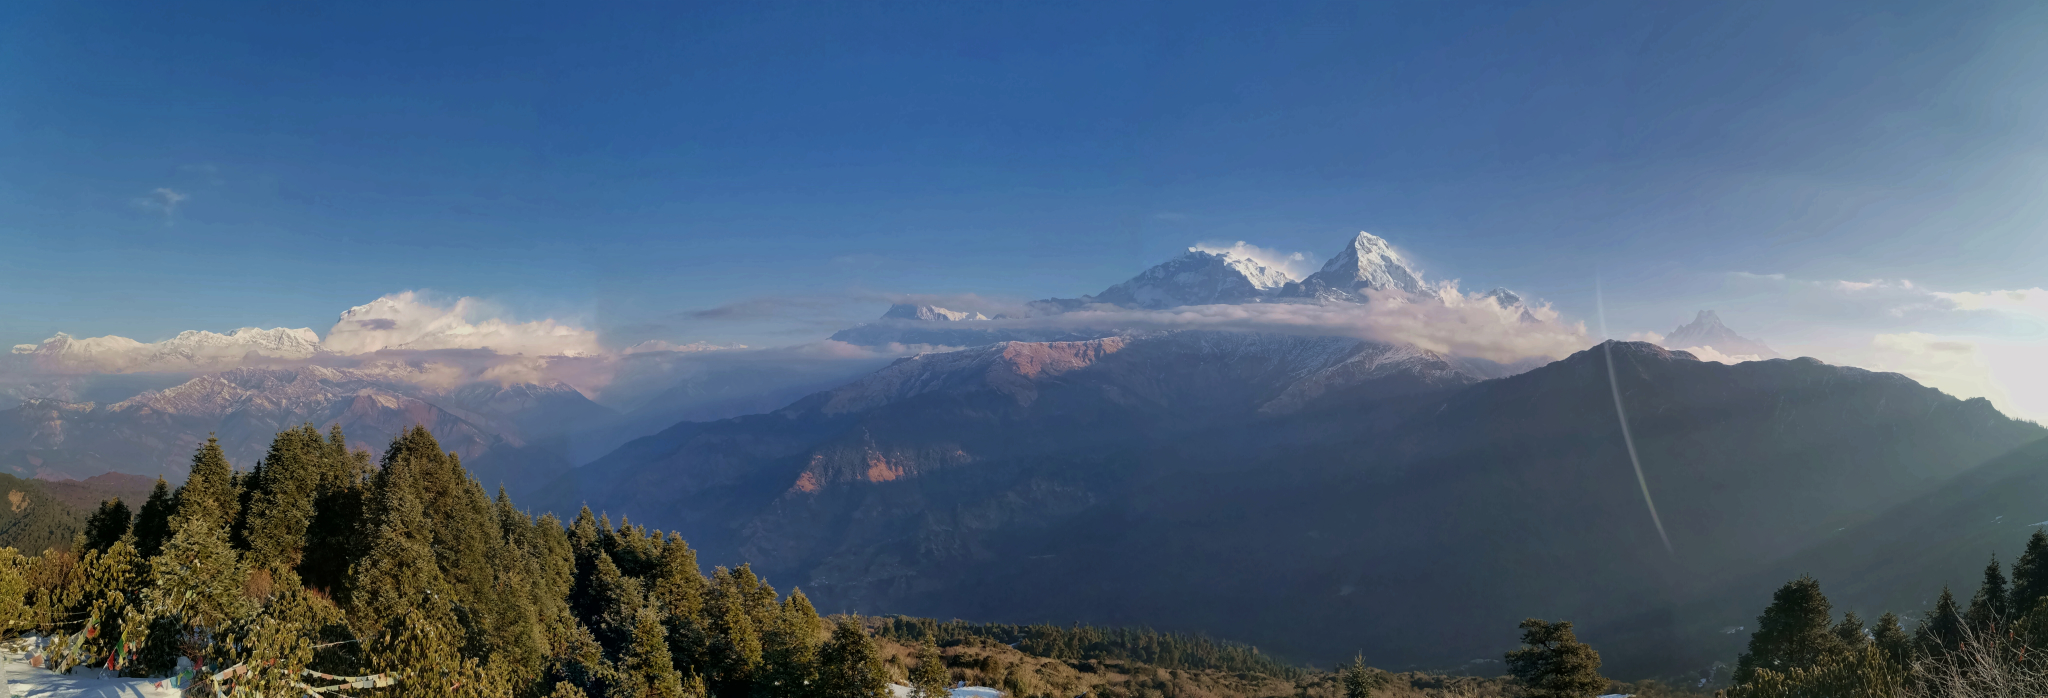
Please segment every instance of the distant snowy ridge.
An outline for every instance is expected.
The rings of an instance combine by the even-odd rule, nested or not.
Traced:
[[[1283,272],[1268,267],[1250,258],[1229,253],[1192,249],[1181,256],[1151,268],[1086,300],[1091,302],[1146,309],[1163,309],[1183,306],[1256,302],[1272,296],[1293,281]]]
[[[1532,356],[1552,359],[1583,347],[1583,331],[1559,322],[1557,312],[1504,287],[1470,295],[1459,290],[1457,280],[1430,282],[1387,241],[1368,232],[1359,232],[1318,271],[1299,281],[1260,259],[1275,259],[1274,253],[1241,243],[1229,248],[1197,247],[1091,296],[1043,299],[986,319],[979,313],[924,306],[895,305],[878,320],[837,332],[831,339],[863,346],[921,348],[977,347],[1004,341],[1081,341],[1159,329],[1209,329],[1342,336],[1422,346],[1468,358],[1475,345],[1495,360],[1472,365],[1478,375],[1507,375],[1526,368]],[[1477,342],[1440,341],[1455,328],[1479,328],[1490,336]],[[1530,335],[1532,341],[1503,340],[1508,335]]]
[[[10,353],[26,357],[40,367],[57,370],[115,373],[156,371],[169,372],[219,370],[239,365],[249,354],[278,359],[299,359],[311,357],[320,352],[320,337],[310,328],[284,328],[262,329],[249,327],[222,334],[204,331],[185,331],[170,339],[152,343],[145,343],[119,336],[76,338],[61,332],[39,344],[15,345]]]
[[[1680,326],[1657,342],[1664,347],[1685,350],[1728,363],[1752,360],[1783,358],[1780,354],[1762,342],[1744,337],[1725,326],[1714,310],[1700,310],[1693,322]]]

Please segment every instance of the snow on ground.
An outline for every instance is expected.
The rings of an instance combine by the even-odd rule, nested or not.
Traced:
[[[999,690],[987,687],[971,686],[951,688],[950,692],[951,698],[999,698],[1003,695]],[[890,683],[889,688],[893,698],[909,698],[912,693],[911,687],[899,684]]]
[[[121,678],[106,670],[83,667],[75,668],[71,674],[59,674],[43,668],[29,666],[28,657],[41,638],[31,636],[0,647],[0,670],[3,670],[9,698],[181,698],[182,691],[170,688],[155,688],[156,679]]]

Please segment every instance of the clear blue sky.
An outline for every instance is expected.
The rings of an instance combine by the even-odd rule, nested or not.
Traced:
[[[1437,275],[1524,290],[1591,320],[1593,275],[1604,278],[1614,323],[1666,332],[1704,303],[1741,303],[1722,275],[1733,270],[1816,279],[1904,278],[1950,290],[2038,287],[2048,262],[2048,6],[2037,2],[1889,3],[1860,1],[1788,3],[942,2],[831,3],[0,3],[0,346],[60,332],[159,339],[179,330],[281,325],[325,330],[343,308],[413,287],[494,300],[518,317],[572,320],[622,337],[786,343],[821,337],[832,323],[878,314],[879,303],[803,302],[809,316],[724,325],[680,314],[758,297],[827,299],[886,293],[976,293],[1024,298],[1096,292],[1198,241],[1238,241],[1326,257],[1358,229],[1386,235]]]

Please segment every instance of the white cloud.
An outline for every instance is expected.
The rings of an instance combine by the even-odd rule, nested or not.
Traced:
[[[1240,240],[1233,243],[1208,242],[1199,243],[1189,248],[1193,251],[1228,254],[1251,259],[1266,267],[1286,273],[1293,280],[1300,280],[1318,270],[1314,258],[1300,252],[1288,253],[1273,249],[1259,247]]]
[[[1878,334],[1872,341],[1870,354],[1864,368],[1900,373],[1922,384],[1961,398],[1984,397],[2008,414],[2013,414],[2010,396],[1994,377],[1976,342],[1967,339],[1939,336],[1921,332],[1906,332],[1893,334]]]
[[[1195,329],[1328,336],[1350,336],[1368,340],[1407,344],[1446,354],[1509,363],[1537,357],[1559,358],[1592,345],[1582,323],[1564,323],[1549,305],[1504,307],[1489,296],[1463,293],[1447,283],[1430,296],[1411,296],[1403,293],[1368,291],[1369,302],[1316,304],[1294,303],[1192,306],[1162,310],[1139,310],[1100,305],[1061,314],[985,322],[991,327],[1068,328],[1098,330],[1158,330]]]
[[[682,344],[678,344],[662,340],[645,340],[621,350],[620,354],[632,354],[654,352],[684,352],[682,353],[735,349],[746,349],[747,345],[737,344],[714,344],[700,341]]]
[[[2036,287],[2027,289],[1980,292],[1930,292],[1930,295],[1949,302],[1958,310],[1969,311],[1988,311],[2013,314],[2048,319],[2048,290]]]
[[[1755,354],[1725,354],[1711,346],[1696,346],[1680,349],[1693,355],[1700,360],[1718,362],[1726,364],[1733,364],[1761,360],[1762,356]]]
[[[142,208],[160,213],[168,220],[174,215],[180,204],[189,197],[185,194],[166,187],[158,187],[145,196],[133,200],[133,204]]]
[[[1795,350],[1830,362],[1898,373],[1960,398],[1985,398],[2006,415],[2048,422],[2048,363],[2039,358],[2048,354],[2048,292],[2040,288],[1976,291],[1943,291],[1905,279],[1873,279],[1864,281],[1787,279],[1781,275],[1730,274],[1736,289],[1747,295],[1769,299],[1769,311],[1787,330],[1805,335]]]
[[[412,290],[386,296],[344,312],[322,343],[323,350],[341,354],[357,354],[389,350],[488,349],[494,353],[539,356],[580,356],[603,353],[596,332],[546,319],[521,323],[495,318],[471,319],[484,313],[484,302],[465,296],[445,305],[434,304]]]
[[[1664,335],[1653,331],[1644,331],[1640,332],[1632,332],[1625,338],[1630,341],[1643,341],[1657,344],[1661,344],[1664,339]]]

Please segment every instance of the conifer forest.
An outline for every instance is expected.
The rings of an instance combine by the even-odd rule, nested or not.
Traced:
[[[838,698],[947,695],[954,685],[984,685],[1016,698],[1486,696],[1577,698],[1591,695],[1878,698],[2048,694],[2048,630],[2048,532],[2036,531],[2009,573],[1994,557],[1966,603],[1944,588],[1934,611],[1911,628],[1893,612],[1867,622],[1852,612],[1836,618],[1816,579],[1801,577],[1778,589],[1732,671],[1720,679],[1618,682],[1601,676],[1599,652],[1575,636],[1571,622],[1528,619],[1501,675],[1374,669],[1364,657],[1328,670],[1288,662],[1249,646],[1151,629],[983,623],[898,616],[822,615],[799,588],[780,592],[744,564],[704,572],[687,540],[583,509],[571,521],[523,510],[501,490],[493,496],[422,426],[392,440],[377,463],[340,432],[306,426],[280,432],[254,467],[238,471],[212,439],[195,452],[189,480],[175,489],[161,478],[138,508],[110,498],[79,520],[52,513],[8,534],[15,545],[48,544],[35,554],[0,548],[0,612],[12,634],[46,638],[37,660],[50,669],[155,678],[190,695],[256,696],[339,695],[570,698]]]

